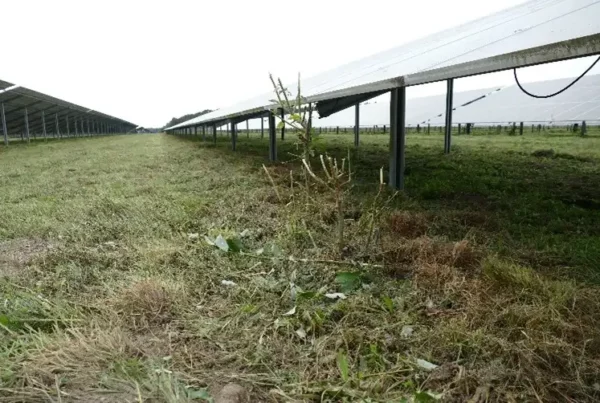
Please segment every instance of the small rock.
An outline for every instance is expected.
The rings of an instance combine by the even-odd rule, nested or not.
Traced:
[[[405,325],[404,327],[403,325],[401,332],[401,336],[405,338],[411,337],[413,335],[414,329],[412,326]]]
[[[231,383],[226,385],[225,385],[217,395],[214,402],[217,403],[245,403],[249,402],[248,392],[241,386],[237,384]]]

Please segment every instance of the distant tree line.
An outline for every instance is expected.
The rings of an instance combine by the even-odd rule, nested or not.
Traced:
[[[212,112],[212,110],[207,109],[200,112],[195,113],[191,114],[187,114],[178,118],[173,118],[163,127],[170,127],[184,122],[199,116]]]

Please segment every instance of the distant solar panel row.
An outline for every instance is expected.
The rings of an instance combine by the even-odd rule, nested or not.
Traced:
[[[3,133],[5,142],[11,137],[24,137],[29,134],[33,136],[39,134],[51,134],[57,136],[81,134],[122,133],[134,129],[136,125],[127,121],[65,101],[47,95],[24,87],[15,86],[4,81],[0,81],[0,129]]]

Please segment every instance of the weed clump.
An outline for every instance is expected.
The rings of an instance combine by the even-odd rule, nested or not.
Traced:
[[[542,149],[538,150],[535,150],[531,155],[535,157],[540,157],[553,158],[555,155],[556,154],[554,150],[552,149]]]
[[[120,291],[119,295],[113,299],[112,304],[114,308],[125,322],[134,329],[141,330],[153,327],[164,325],[170,322],[176,313],[178,304],[184,304],[186,296],[184,289],[179,285],[152,278],[137,281]]]

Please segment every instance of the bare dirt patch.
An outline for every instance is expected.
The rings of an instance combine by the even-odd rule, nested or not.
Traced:
[[[49,242],[39,239],[17,239],[0,242],[0,277],[13,277],[19,274],[21,269],[34,259],[46,253],[52,246]]]

